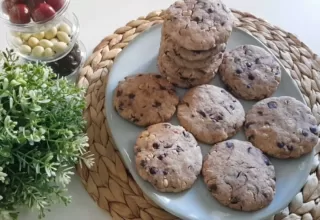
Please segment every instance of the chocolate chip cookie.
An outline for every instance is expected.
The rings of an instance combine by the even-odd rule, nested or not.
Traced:
[[[274,57],[264,49],[260,47],[252,45],[242,45],[225,54],[224,58],[219,70],[222,81],[226,84],[229,91],[237,97],[247,100],[260,100],[271,96],[277,89],[281,79],[281,73],[280,66]]]
[[[294,98],[286,96],[280,97],[273,97],[265,99],[253,105],[252,109],[247,112],[245,124],[245,133],[248,140],[267,154],[274,157],[283,159],[288,158],[297,158],[312,151],[318,141],[318,137],[319,133],[316,119],[312,114],[311,110],[304,104]]]
[[[164,53],[165,53],[179,66],[180,66],[188,68],[205,68],[210,65],[217,62],[219,64],[221,64],[221,59],[223,58],[224,52],[225,51],[220,51],[215,54],[211,54],[205,58],[201,60],[189,60],[185,59],[181,56],[181,52],[175,48],[177,44],[175,44],[168,38],[166,39],[164,38],[161,43],[162,48],[163,46]],[[201,54],[201,52],[199,53],[194,53],[197,55]]]
[[[233,209],[245,211],[255,211],[263,208],[269,205],[273,199],[275,194],[275,172],[274,167],[269,160],[260,150],[256,148],[249,142],[231,139],[233,140],[230,140],[219,143],[213,146],[209,154],[205,157],[202,170],[202,174],[204,177],[204,181],[212,195],[222,204]]]
[[[186,93],[178,107],[177,116],[180,123],[183,127],[194,135],[197,140],[208,144],[212,144],[223,141],[235,135],[239,131],[243,124],[245,119],[245,112],[241,103],[225,90],[219,87],[212,85],[201,85],[191,89]]]
[[[193,185],[201,171],[202,163],[202,155],[201,150],[193,136],[182,127],[173,125],[169,123],[160,123],[148,127],[148,129],[142,132],[137,139],[134,149],[135,156],[136,168],[140,176],[145,180],[151,183],[156,190],[163,192],[180,192],[190,188]]]
[[[170,120],[176,110],[176,106],[178,105],[179,99],[175,92],[173,85],[168,82],[164,77],[158,74],[150,74],[143,74],[127,77],[122,81],[120,81],[114,92],[114,98],[113,100],[114,106],[119,115],[125,119],[130,121],[139,126],[146,126]]]
[[[164,32],[169,35],[174,42],[189,50],[209,50],[222,43],[226,43],[232,31],[233,25],[233,16],[231,10],[220,0],[185,0],[181,1],[177,1],[168,8],[165,13],[165,17],[163,25]]]
[[[199,85],[205,84],[211,81],[214,77],[222,61],[222,58],[215,63],[211,64],[205,68],[198,69],[194,68],[188,68],[182,67],[178,65],[164,52],[163,48],[160,48],[158,59],[158,67],[161,74],[167,78],[169,82],[178,87],[185,88],[190,88]]]

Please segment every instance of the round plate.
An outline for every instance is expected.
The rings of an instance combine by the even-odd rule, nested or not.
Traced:
[[[276,191],[275,198],[269,206],[256,212],[246,212],[236,211],[221,205],[213,198],[203,182],[203,178],[200,174],[196,182],[190,190],[180,193],[161,193],[157,191],[147,182],[142,179],[138,174],[135,167],[135,161],[133,149],[138,135],[143,129],[121,118],[117,113],[113,107],[113,93],[119,81],[124,79],[124,77],[141,73],[146,73],[150,72],[159,73],[157,66],[157,58],[160,45],[161,31],[162,25],[156,25],[140,35],[126,47],[116,59],[109,76],[106,92],[106,110],[107,122],[116,146],[121,154],[126,166],[141,189],[157,204],[166,210],[182,219],[193,219],[202,220],[207,219],[220,220],[237,220],[260,219],[268,218],[288,205],[288,204],[299,191],[307,179],[312,164],[313,154],[308,154],[298,159],[280,160],[271,158],[271,162],[274,164],[276,172]],[[295,83],[282,66],[282,77],[280,85],[274,96],[291,96],[305,103],[303,97]],[[262,47],[267,49],[262,43],[250,35],[244,32],[239,29],[235,28],[228,42],[227,49],[228,50],[244,44],[250,44]],[[209,83],[217,86],[224,87],[218,75]],[[247,112],[255,102],[246,101],[240,100]],[[200,143],[203,155],[207,154],[211,146]],[[242,129],[234,138],[241,140],[246,140]],[[177,89],[178,96],[182,97],[186,90],[181,89]],[[177,125],[179,124],[175,115],[170,122]]]

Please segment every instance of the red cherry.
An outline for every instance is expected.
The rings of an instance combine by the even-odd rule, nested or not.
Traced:
[[[31,20],[30,13],[28,7],[24,4],[16,4],[10,9],[9,14],[10,20],[12,23],[21,24],[25,24],[30,22]]]
[[[46,0],[46,3],[50,5],[54,8],[56,12],[60,10],[64,5],[65,4],[65,0]]]
[[[28,0],[28,3],[27,4],[30,10],[32,11],[40,5],[40,4],[46,2],[43,0]]]
[[[53,17],[55,14],[56,13],[54,9],[49,5],[45,3],[40,3],[38,7],[32,12],[32,17],[35,22],[44,21],[49,19]]]

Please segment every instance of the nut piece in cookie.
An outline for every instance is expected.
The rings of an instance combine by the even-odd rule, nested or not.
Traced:
[[[186,93],[178,107],[177,116],[180,123],[184,128],[190,132],[200,141],[209,144],[213,144],[227,139],[235,135],[239,131],[243,124],[245,119],[245,112],[241,103],[229,93],[225,90],[219,87],[212,85],[201,85],[191,89]]]
[[[202,155],[200,147],[194,137],[182,127],[173,125],[169,123],[161,123],[150,126],[140,134],[136,141],[136,144],[134,148],[136,168],[141,177],[152,184],[155,189],[162,192],[180,192],[191,188],[201,171],[202,163]]]
[[[279,97],[273,97],[265,99],[257,103],[247,112],[245,124],[245,134],[248,140],[265,153],[271,156],[282,159],[291,158],[298,158],[305,154],[310,153],[317,144],[319,132],[316,119],[313,115],[309,107],[292,97],[284,96]]]
[[[212,195],[216,199],[222,204],[233,209],[245,211],[255,211],[263,208],[269,205],[273,199],[275,194],[275,170],[269,159],[258,149],[249,142],[232,139],[214,145],[207,156],[205,157],[202,170],[202,174],[204,177],[204,181]]]
[[[252,45],[242,45],[226,53],[223,59],[223,61],[219,69],[221,79],[227,87],[230,92],[237,97],[247,100],[260,100],[271,96],[277,89],[280,83],[281,77],[281,71],[280,66],[276,59],[268,52],[264,49],[260,47]]]
[[[169,121],[174,114],[179,101],[179,99],[175,92],[173,85],[162,76],[158,74],[153,74],[141,74],[127,77],[122,81],[120,81],[114,92],[114,96],[113,100],[114,106],[119,115],[125,119],[139,126],[146,126],[162,122]]]

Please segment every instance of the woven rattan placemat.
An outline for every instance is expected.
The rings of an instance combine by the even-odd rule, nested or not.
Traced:
[[[129,42],[142,32],[153,25],[162,23],[163,11],[155,11],[144,17],[140,17],[136,20],[131,21],[102,40],[88,59],[79,74],[78,85],[87,87],[86,101],[87,105],[84,115],[88,122],[87,131],[89,137],[90,151],[95,155],[95,165],[90,169],[84,166],[76,168],[87,191],[100,207],[111,213],[113,219],[141,219],[145,220],[160,219],[177,219],[153,203],[140,189],[124,166],[120,156],[115,148],[107,130],[104,106],[105,100],[105,88],[108,78],[108,74],[115,58]],[[293,35],[250,14],[232,10],[237,19],[237,26],[243,30],[256,37],[269,47],[282,63],[297,83],[307,103],[320,123],[320,74],[320,58],[316,55],[303,43]],[[320,219],[320,188],[319,147],[317,147],[312,170],[304,186],[291,202],[288,207],[273,218],[277,220],[290,220],[301,219],[305,220]]]

